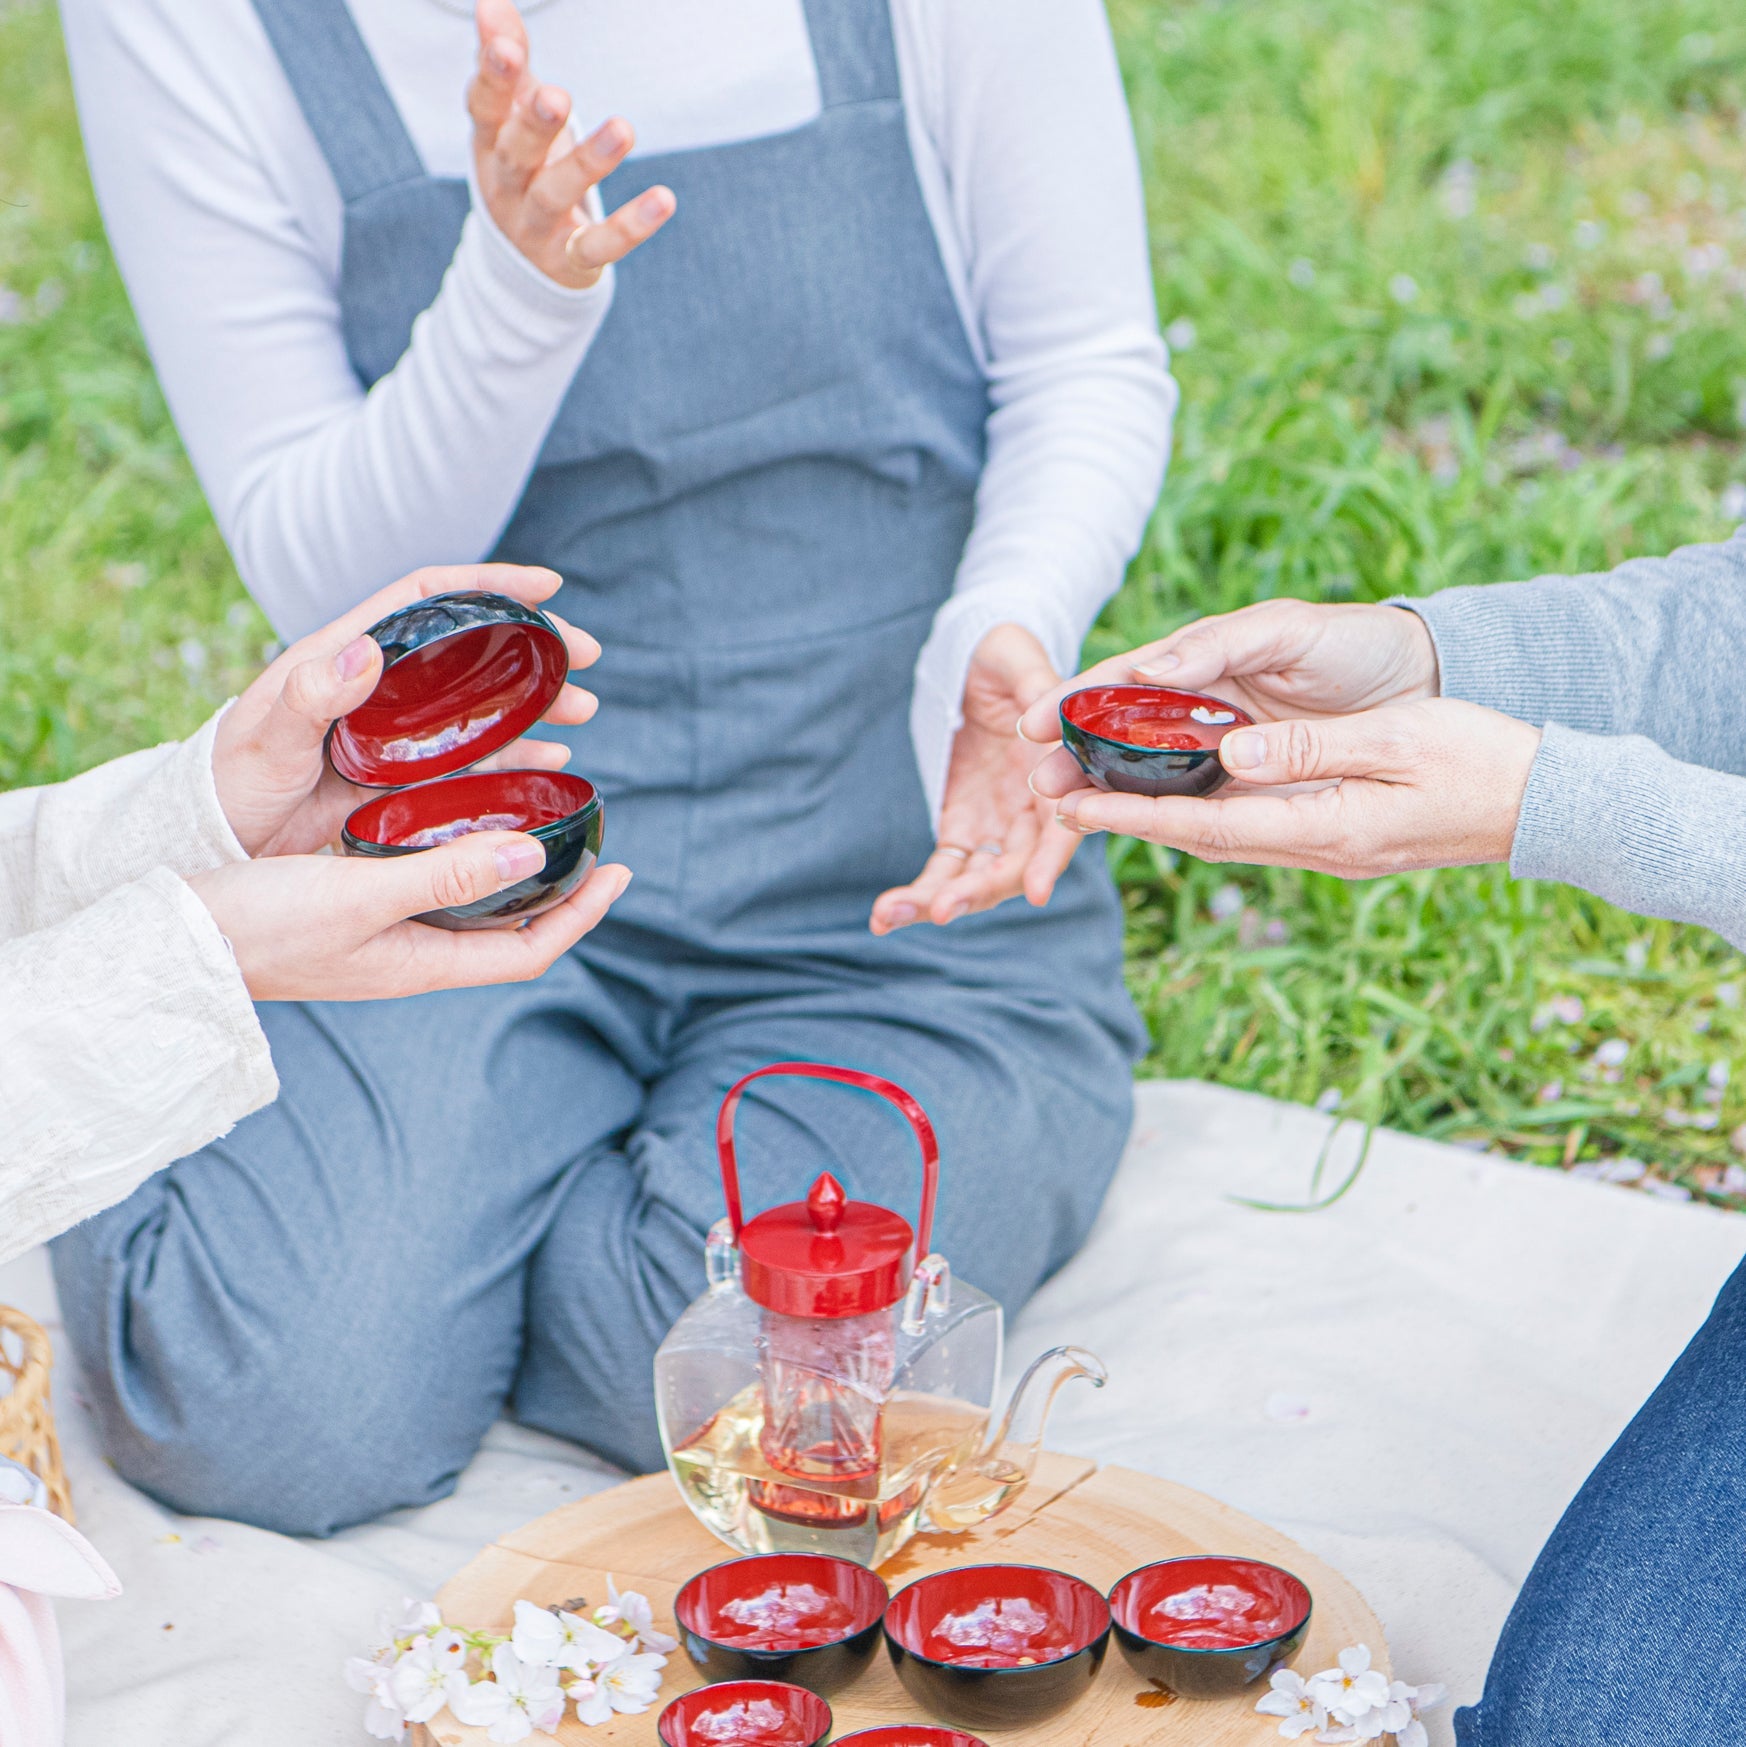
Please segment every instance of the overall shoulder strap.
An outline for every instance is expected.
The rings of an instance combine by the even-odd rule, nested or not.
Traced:
[[[255,10],[346,202],[351,202],[380,189],[423,177],[426,170],[344,0],[251,0]]]
[[[803,0],[812,50],[819,77],[823,108],[901,97],[901,87],[890,13],[890,0]]]

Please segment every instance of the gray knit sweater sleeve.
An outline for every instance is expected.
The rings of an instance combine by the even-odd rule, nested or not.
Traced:
[[[1421,616],[1437,648],[1443,694],[1482,704],[1547,729],[1528,784],[1510,858],[1513,873],[1572,883],[1639,913],[1701,923],[1746,948],[1746,529],[1724,544],[1683,549],[1668,558],[1631,561],[1611,573],[1452,590],[1398,603]]]

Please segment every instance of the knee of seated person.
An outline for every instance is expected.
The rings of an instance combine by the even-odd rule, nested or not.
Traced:
[[[1527,1618],[1512,1615],[1495,1650],[1480,1703],[1455,1713],[1458,1747],[1595,1747],[1601,1743],[1643,1747],[1675,1741],[1716,1741],[1709,1683],[1678,1679],[1678,1652],[1663,1644],[1652,1651],[1628,1634],[1626,1611],[1604,1597],[1572,1595],[1535,1605],[1529,1584]],[[1651,1686],[1655,1691],[1654,1702],[1644,1703]]]
[[[459,1403],[398,1389],[382,1374],[365,1383],[335,1354],[311,1351],[300,1365],[282,1350],[277,1364],[242,1375],[217,1366],[167,1375],[135,1370],[119,1377],[91,1377],[89,1387],[110,1460],[122,1477],[178,1513],[226,1517],[287,1534],[324,1536],[400,1507],[426,1504],[447,1494],[485,1427]]]
[[[665,1465],[665,1457],[660,1438],[658,1425],[652,1406],[645,1411],[639,1403],[587,1435],[586,1444],[594,1453],[632,1474],[646,1474],[661,1470]]]
[[[643,1352],[639,1349],[618,1364],[604,1363],[600,1354],[579,1346],[561,1348],[534,1357],[524,1366],[510,1410],[520,1423],[568,1440],[634,1475],[658,1471],[665,1465],[652,1389],[654,1342]]]
[[[1621,1747],[1661,1747],[1672,1740],[1713,1738],[1660,1733],[1661,1721],[1633,1701],[1619,1706],[1608,1701],[1608,1694],[1587,1691],[1579,1679],[1560,1677],[1529,1685],[1529,1690],[1495,1691],[1488,1679],[1486,1696],[1479,1705],[1464,1707],[1454,1714],[1456,1747],[1597,1747],[1601,1743],[1616,1743]]]
[[[442,1471],[441,1460],[401,1439],[385,1445],[374,1426],[319,1425],[295,1415],[242,1422],[214,1406],[197,1428],[152,1437],[131,1426],[104,1441],[108,1455],[122,1477],[173,1511],[186,1515],[220,1517],[288,1535],[324,1537],[398,1508],[430,1503],[452,1491],[459,1464]]]

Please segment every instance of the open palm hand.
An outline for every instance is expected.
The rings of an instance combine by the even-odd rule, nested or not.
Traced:
[[[954,740],[936,847],[912,883],[883,892],[872,907],[871,928],[879,936],[923,920],[940,926],[1023,894],[1034,906],[1046,904],[1077,846],[1078,836],[1056,823],[1053,804],[1033,795],[1028,782],[1039,751],[1016,736],[1016,724],[1030,703],[1059,680],[1041,644],[1030,632],[1009,624],[994,627],[977,647],[966,682],[963,723]]]

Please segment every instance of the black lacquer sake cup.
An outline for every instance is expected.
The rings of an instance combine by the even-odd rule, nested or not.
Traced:
[[[943,1571],[916,1580],[891,1598],[884,1624],[886,1647],[900,1682],[924,1711],[959,1728],[996,1731],[1031,1726],[1065,1710],[1089,1692],[1107,1651],[1111,1628],[1109,1605],[1093,1586],[1066,1573],[1027,1565],[982,1565]]]
[[[731,1559],[695,1575],[680,1589],[674,1608],[686,1653],[709,1682],[760,1679],[791,1683],[825,1697],[839,1691],[863,1673],[876,1652],[889,1593],[884,1582],[872,1569],[826,1554],[775,1553]]]
[[[398,788],[459,772],[507,745],[536,724],[563,689],[570,661],[562,633],[544,614],[509,597],[482,591],[460,591],[431,597],[387,615],[367,632],[383,652],[383,671],[369,698],[331,726],[327,738],[328,761],[342,777],[369,788]]]
[[[1207,796],[1230,780],[1217,752],[1224,735],[1238,727],[1252,725],[1253,718],[1235,706],[1207,695],[1147,685],[1109,685],[1085,688],[1064,698],[1059,711],[1064,743],[1094,787],[1149,796]]]
[[[1186,1697],[1224,1697],[1237,1694],[1298,1652],[1308,1632],[1313,1602],[1307,1586],[1291,1572],[1259,1560],[1202,1554],[1165,1561],[1134,1570],[1115,1585],[1109,1596],[1115,1637],[1125,1659],[1137,1673]]]
[[[457,931],[514,926],[559,904],[585,882],[597,862],[603,839],[603,802],[591,782],[559,771],[511,770],[469,772],[386,793],[355,809],[342,828],[342,846],[347,854],[381,858],[415,854],[473,830],[523,830],[544,844],[547,860],[537,873],[484,899],[420,915],[417,920]]]
[[[603,825],[602,799],[588,780],[561,772],[471,769],[533,727],[556,700],[566,681],[570,656],[561,631],[546,615],[509,597],[482,591],[458,591],[422,600],[382,618],[368,633],[383,651],[383,671],[369,698],[330,727],[325,754],[337,774],[360,786],[388,791],[354,809],[341,831],[341,848],[349,854],[380,858],[418,853],[476,829],[528,831],[545,845],[547,860],[540,873],[484,900],[423,914],[418,920],[457,930],[514,926],[561,902],[586,880],[600,854]]]
[[[776,1682],[747,1680],[708,1685],[681,1695],[666,1706],[657,1720],[657,1733],[664,1747],[816,1747],[826,1740],[833,1724],[830,1707],[822,1698],[798,1686]]]

